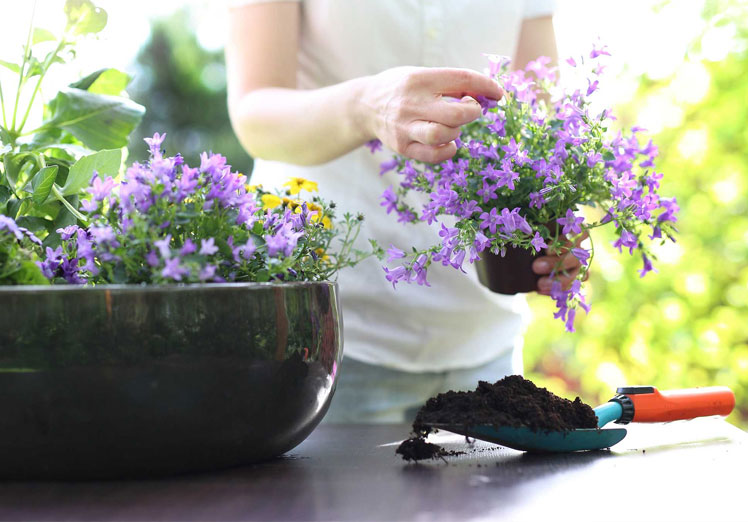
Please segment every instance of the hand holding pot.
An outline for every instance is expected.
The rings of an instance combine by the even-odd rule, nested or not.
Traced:
[[[553,279],[557,280],[561,283],[564,290],[568,290],[580,271],[582,264],[578,258],[571,253],[571,248],[575,247],[579,247],[582,242],[589,237],[588,231],[585,231],[572,243],[567,240],[566,245],[560,252],[554,254],[546,250],[546,255],[538,257],[532,264],[533,273],[544,275],[549,275],[553,270],[557,270],[554,278],[548,277],[541,277],[538,281],[537,292],[542,295],[550,295]],[[587,280],[587,273],[583,278]]]

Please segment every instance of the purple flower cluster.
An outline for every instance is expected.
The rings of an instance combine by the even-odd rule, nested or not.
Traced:
[[[276,200],[263,202],[264,193],[249,190],[245,176],[231,170],[224,157],[218,154],[202,153],[198,168],[189,167],[180,156],[165,157],[161,149],[165,135],[157,134],[147,140],[151,158],[146,164],[136,163],[128,168],[121,182],[95,175],[88,190],[91,198],[83,202],[82,209],[89,214],[91,223],[86,229],[74,226],[58,229],[63,244],[55,249],[47,248],[45,260],[39,266],[50,280],[61,278],[69,283],[210,282],[310,277],[321,262],[319,255],[329,243],[331,212],[319,205],[271,196]],[[311,263],[307,272],[292,267],[298,255],[298,263]]]
[[[588,98],[597,90],[607,49],[598,43],[584,60],[567,60],[570,66],[589,69],[585,84],[563,92],[558,85],[558,74],[545,56],[529,63],[525,70],[508,71],[506,58],[490,56],[490,74],[502,84],[507,95],[497,104],[482,103],[485,115],[463,128],[454,157],[435,166],[400,157],[382,164],[382,174],[395,169],[400,181],[383,192],[381,204],[388,213],[396,212],[399,222],[421,221],[440,226],[439,243],[409,255],[390,256],[390,261],[401,264],[395,268],[384,267],[386,278],[394,285],[401,281],[426,284],[426,270],[433,261],[462,270],[464,259],[474,262],[484,250],[503,254],[508,246],[530,249],[537,252],[547,248],[557,252],[569,242],[578,242],[588,229],[613,221],[618,234],[615,248],[641,251],[643,258],[642,276],[653,269],[644,239],[673,238],[678,208],[675,200],[658,195],[662,174],[653,170],[658,148],[650,141],[642,144],[639,139],[640,127],[611,136],[606,131],[612,116],[608,110],[592,115]],[[574,243],[569,251],[580,263],[579,279],[566,291],[558,285],[552,295],[558,307],[557,315],[572,330],[576,308],[589,309],[581,292],[581,280],[588,271],[593,252]],[[584,205],[602,208],[606,216],[598,222],[587,222],[578,210]],[[419,210],[408,204],[405,196],[412,191],[429,196]],[[445,227],[439,216],[448,216],[455,226]]]

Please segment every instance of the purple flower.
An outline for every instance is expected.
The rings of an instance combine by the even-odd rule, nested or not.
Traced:
[[[250,260],[253,256],[256,250],[254,243],[249,237],[246,243],[235,248],[236,252],[234,255],[236,258],[236,253],[241,254],[241,257],[246,260]],[[291,249],[292,251],[295,246],[295,244]],[[290,255],[290,251],[286,256]]]
[[[534,236],[532,240],[531,241],[531,245],[535,248],[536,252],[538,252],[543,248],[547,248],[548,246],[542,236],[536,231]]]
[[[382,149],[382,143],[379,139],[375,138],[365,143],[365,146],[370,149],[371,153],[374,153]]]
[[[409,279],[410,273],[405,267],[399,266],[391,270],[384,266],[382,267],[385,272],[387,281],[391,282],[393,286],[393,289],[396,288],[396,284],[401,281]]]
[[[618,252],[622,252],[622,247],[626,247],[629,248],[629,253],[633,255],[633,249],[638,246],[638,238],[632,233],[625,229],[621,229],[620,236],[612,245],[620,251]]]
[[[486,249],[490,246],[491,240],[481,232],[477,231],[475,235],[475,239],[473,243],[474,247],[476,248],[479,253]]]
[[[199,276],[200,281],[206,281],[211,280],[215,278],[216,266],[214,265],[208,264],[200,271]]]
[[[105,180],[102,180],[95,172],[92,184],[86,191],[92,195],[94,201],[98,202],[103,201],[106,197],[110,196],[115,185],[116,184],[111,176],[107,176]]]
[[[195,244],[190,238],[186,239],[183,246],[180,251],[180,255],[182,256],[186,256],[195,252],[196,252],[197,248]]]
[[[0,230],[6,230],[12,234],[18,241],[22,240],[24,236],[22,232],[13,219],[9,217],[4,215],[0,215]]]
[[[395,259],[404,258],[406,253],[391,244],[387,251],[388,258],[387,261],[390,262],[394,261]]]
[[[540,209],[546,202],[544,195],[539,192],[532,192],[529,194],[530,200],[529,208],[535,208]]]
[[[159,264],[159,260],[157,252],[154,250],[150,250],[146,256],[146,261],[149,266],[154,267],[158,266]]]
[[[484,212],[478,217],[481,221],[479,225],[481,229],[488,228],[491,234],[496,234],[496,226],[501,223],[501,219],[498,213],[496,208],[492,208],[490,213]]]
[[[580,224],[584,221],[584,217],[576,217],[571,209],[567,209],[566,216],[563,218],[559,218],[556,220],[558,224],[563,225],[562,234],[566,235],[570,233],[575,234],[581,234],[581,229]]]
[[[498,199],[496,192],[499,188],[499,185],[491,185],[483,178],[483,185],[481,189],[477,190],[476,194],[482,197],[484,203],[486,203],[493,199]]]
[[[210,238],[201,240],[201,247],[198,254],[209,256],[214,254],[218,251],[218,247],[215,246],[214,242],[214,238]]]
[[[166,133],[160,134],[155,132],[152,138],[143,138],[149,147],[151,155],[156,158],[160,158],[162,154],[161,149],[162,144],[166,136]]]
[[[165,260],[165,266],[160,274],[165,278],[169,278],[177,281],[181,281],[183,277],[189,274],[189,270],[182,266],[178,257],[173,257],[175,258]]]
[[[416,220],[416,216],[408,208],[401,210],[397,211],[398,216],[398,220],[396,220],[400,223],[408,223],[412,222]]]
[[[653,266],[650,259],[643,253],[642,254],[643,263],[643,267],[639,272],[640,278],[644,277],[646,274],[652,271],[656,271],[653,267]]]
[[[397,197],[391,185],[384,192],[381,197],[382,201],[379,206],[383,206],[388,214],[397,209]]]
[[[65,241],[71,239],[72,236],[76,235],[79,228],[77,225],[71,225],[64,228],[59,228],[55,231],[60,235],[62,240]]]
[[[380,165],[380,173],[379,171],[380,176],[392,170],[398,166],[398,160],[395,158],[392,159],[384,162],[383,161]]]
[[[98,210],[98,204],[95,200],[91,199],[92,200],[85,200],[81,201],[80,208],[83,212],[90,214]]]
[[[153,242],[154,246],[158,249],[162,258],[167,259],[171,257],[170,245],[171,239],[171,235],[169,234],[164,238]]]
[[[572,248],[571,253],[580,261],[583,266],[588,266],[588,261],[590,254],[588,250],[580,248]]]

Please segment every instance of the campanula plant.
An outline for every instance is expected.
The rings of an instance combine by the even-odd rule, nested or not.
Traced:
[[[134,163],[119,182],[110,176],[95,175],[80,208],[90,221],[87,227],[72,225],[59,230],[63,240],[59,248],[46,248],[46,259],[40,265],[44,274],[52,281],[77,284],[138,283],[153,284],[176,283],[298,281],[332,280],[338,271],[380,251],[374,242],[370,253],[352,248],[364,216],[345,214],[341,222],[335,220],[334,205],[315,196],[308,201],[300,199],[301,192],[317,192],[316,183],[300,178],[291,179],[284,194],[272,194],[247,184],[246,176],[232,170],[220,154],[202,153],[199,167],[188,166],[179,155],[167,158],[161,149],[165,133],[146,140],[150,149],[150,159],[146,164]]]
[[[485,251],[503,256],[512,247],[538,252],[544,249],[576,256],[582,265],[577,277],[567,290],[554,280],[551,295],[558,307],[555,316],[565,322],[567,330],[572,331],[577,307],[590,310],[581,287],[594,256],[594,247],[584,248],[580,243],[590,230],[610,223],[617,232],[616,249],[642,256],[641,277],[653,269],[651,241],[673,240],[678,208],[675,198],[662,197],[658,192],[662,175],[655,170],[657,147],[638,138],[643,129],[635,127],[615,133],[611,132],[611,110],[593,111],[591,100],[598,87],[605,56],[610,56],[605,47],[595,47],[587,57],[566,60],[584,83],[573,88],[562,88],[557,69],[549,67],[549,58],[541,57],[529,63],[525,70],[508,71],[509,60],[491,55],[489,74],[503,86],[506,95],[499,103],[480,99],[484,116],[463,128],[454,158],[433,166],[399,156],[383,164],[383,172],[395,169],[400,181],[383,192],[381,205],[389,212],[396,212],[403,223],[425,222],[439,228],[440,242],[426,249],[406,251],[392,245],[388,251],[391,267],[384,267],[387,279],[395,285],[399,282],[427,284],[427,268],[434,262],[462,270],[465,262],[474,263]],[[409,204],[409,195],[414,192],[427,195],[421,207]]]

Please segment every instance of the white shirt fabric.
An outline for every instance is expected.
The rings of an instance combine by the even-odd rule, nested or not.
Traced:
[[[484,0],[302,0],[298,63],[298,89],[315,89],[398,66],[460,67],[484,71],[488,64],[483,53],[514,56],[522,19],[551,14],[555,3],[550,0],[514,1]],[[338,277],[344,320],[345,355],[360,361],[409,372],[454,370],[482,365],[520,347],[528,310],[524,296],[505,296],[491,293],[478,282],[473,266],[465,262],[466,273],[434,263],[427,272],[431,288],[400,283],[394,291],[376,258],[370,258],[356,267],[343,270]],[[301,177],[318,182],[321,196],[336,203],[339,217],[346,211],[366,215],[359,238],[360,248],[367,249],[367,238],[374,238],[386,249],[391,243],[407,252],[411,246],[424,247],[439,241],[435,226],[399,224],[394,212],[388,216],[379,204],[382,192],[389,186],[396,186],[398,176],[392,171],[380,177],[379,164],[392,156],[387,150],[372,154],[364,146],[327,164],[309,167],[257,159],[250,181],[268,188],[279,187],[291,177]],[[272,0],[242,0],[232,5],[267,2]]]

